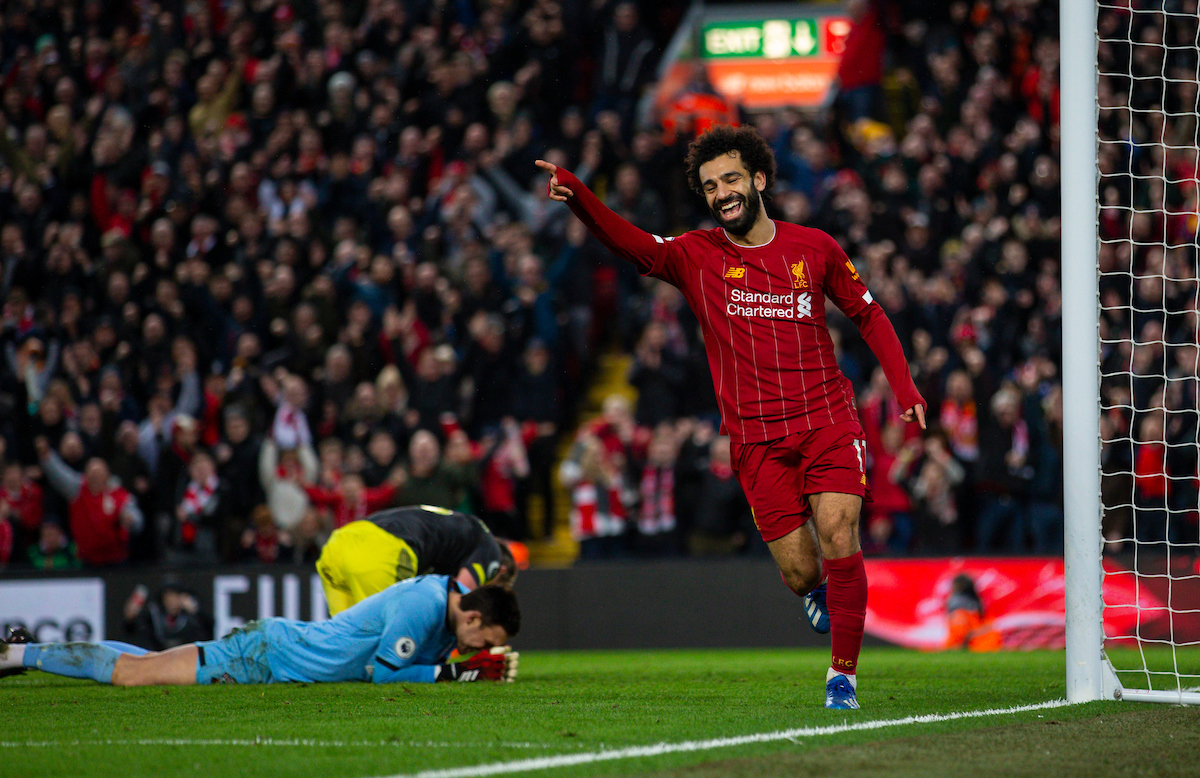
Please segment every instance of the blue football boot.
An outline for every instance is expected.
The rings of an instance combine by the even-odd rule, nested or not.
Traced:
[[[805,612],[808,620],[814,631],[820,634],[827,634],[830,630],[830,622],[827,605],[827,584],[823,582],[803,597]]]
[[[832,709],[844,709],[851,710],[860,708],[856,698],[856,689],[849,679],[844,674],[836,674],[826,683],[826,694],[825,707]]]

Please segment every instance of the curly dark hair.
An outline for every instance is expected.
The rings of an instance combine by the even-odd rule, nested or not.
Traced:
[[[767,191],[773,188],[776,178],[776,164],[773,152],[763,138],[750,126],[734,127],[726,125],[718,125],[705,132],[690,144],[685,162],[688,185],[695,193],[703,195],[703,190],[699,175],[700,166],[722,155],[737,151],[752,177],[760,171],[765,174]]]
[[[510,638],[518,634],[521,623],[521,616],[515,595],[511,590],[495,585],[487,585],[478,588],[462,596],[459,606],[462,611],[480,611],[483,626],[501,625]]]

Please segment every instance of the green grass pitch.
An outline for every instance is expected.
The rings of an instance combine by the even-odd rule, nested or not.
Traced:
[[[860,711],[826,711],[822,706],[827,651],[772,650],[522,653],[520,679],[516,684],[290,685],[120,689],[33,673],[0,681],[0,776],[319,776],[323,778],[413,775],[421,772],[491,766],[491,774],[752,776],[839,775],[1200,775],[1200,709],[1137,703],[1103,702],[981,717],[848,731],[841,725],[1044,703],[1064,697],[1063,653],[921,654],[895,649],[865,650],[860,669]],[[598,761],[592,755],[631,747],[681,743],[828,726],[832,733],[805,732],[787,739]],[[502,763],[575,755],[577,764],[516,773]],[[1181,654],[1183,670],[1200,672],[1200,653]]]

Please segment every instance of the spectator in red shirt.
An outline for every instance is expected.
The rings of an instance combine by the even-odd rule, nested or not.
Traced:
[[[973,385],[969,374],[964,370],[955,370],[948,375],[946,382],[945,397],[941,405],[939,415],[939,423],[945,431],[954,455],[960,460],[967,463],[974,463],[979,457],[978,420]]]
[[[679,445],[676,430],[669,424],[663,423],[656,428],[647,451],[638,486],[638,504],[636,525],[635,546],[638,553],[647,556],[664,556],[677,553],[678,546],[675,494],[676,466]]]
[[[198,449],[189,461],[185,475],[181,477],[174,510],[174,524],[169,543],[180,560],[215,562],[223,555],[217,552],[227,550],[228,486],[220,477],[212,454],[207,449]]]
[[[1165,441],[1164,411],[1160,409],[1147,414],[1136,427],[1136,442],[1134,448],[1134,533],[1138,543],[1161,542],[1167,540],[1167,491],[1168,481],[1166,472],[1167,448]]]
[[[21,550],[36,542],[43,515],[43,496],[41,487],[36,483],[27,477],[21,465],[16,462],[10,462],[4,465],[3,473],[0,477],[0,524],[6,524],[10,527],[12,548]]]
[[[873,484],[872,499],[868,509],[867,529],[871,539],[872,550],[878,553],[894,553],[901,554],[907,551],[912,541],[913,532],[911,512],[912,506],[907,492],[892,475],[899,454],[905,443],[904,437],[905,429],[898,421],[888,421],[883,426],[880,436],[880,446],[872,452],[868,466],[869,480]]]
[[[528,539],[528,530],[525,515],[518,510],[517,491],[520,483],[530,476],[530,464],[521,427],[512,417],[504,417],[498,431],[486,433],[480,443],[476,458],[479,466],[479,487],[480,517],[496,535],[521,540]],[[455,445],[470,446],[466,434],[461,430],[454,430],[447,444],[447,457]]]
[[[622,454],[607,452],[601,438],[590,432],[583,434],[574,444],[571,454],[560,464],[559,479],[571,492],[570,524],[573,538],[579,542],[581,559],[615,558],[622,555],[626,518],[626,511],[622,496],[624,488],[622,473],[624,459]]]
[[[14,534],[12,525],[6,520],[0,519],[0,569],[6,566],[11,558],[13,547],[13,538]]]
[[[874,117],[879,108],[883,70],[883,58],[886,40],[877,3],[870,0],[849,0],[845,10],[852,20],[852,26],[844,42],[844,48],[837,72],[838,86],[838,101],[844,108],[848,122]]]
[[[46,440],[39,438],[35,443],[41,464],[50,483],[68,501],[70,533],[75,542],[80,560],[87,566],[100,567],[122,563],[128,558],[130,535],[141,531],[144,522],[142,513],[133,497],[112,478],[107,463],[99,458],[89,458],[82,475],[68,466],[50,447]]]
[[[361,520],[371,513],[390,507],[394,504],[398,488],[403,482],[403,471],[399,469],[393,471],[392,479],[378,487],[367,487],[359,474],[345,474],[336,487],[330,488],[308,485],[305,490],[313,504],[318,507],[332,510],[334,517],[334,528],[340,528],[353,521]]]

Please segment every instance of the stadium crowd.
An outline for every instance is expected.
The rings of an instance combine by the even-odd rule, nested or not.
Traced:
[[[0,562],[48,568],[150,562],[311,559],[330,530],[389,504],[431,504],[475,512],[503,537],[529,539],[529,498],[539,496],[547,528],[568,519],[585,556],[765,553],[731,468],[696,320],[678,293],[612,258],[562,206],[544,198],[536,157],[570,168],[637,226],[664,235],[705,224],[702,201],[687,191],[681,165],[691,127],[639,122],[637,107],[685,3],[618,0],[211,0],[186,3],[12,0],[0,14],[0,257],[3,309],[0,375]],[[869,553],[1057,550],[1062,527],[1057,52],[1057,5],[1020,0],[957,1],[933,12],[855,2],[838,100],[825,112],[783,110],[746,116],[776,150],[780,182],[768,205],[779,217],[827,230],[841,242],[895,325],[935,422],[924,436],[905,426],[873,359],[848,321],[832,318],[844,372],[856,384],[870,455],[864,543]],[[1127,156],[1124,145],[1158,131],[1148,94],[1144,114],[1107,114],[1105,236],[1141,239],[1132,255],[1112,241],[1102,256],[1110,373],[1132,367],[1138,379],[1107,383],[1106,435],[1129,445],[1108,447],[1106,488],[1131,493],[1136,472],[1140,509],[1195,504],[1195,461],[1172,444],[1195,437],[1196,281],[1128,280],[1146,268],[1194,268],[1195,249],[1163,251],[1150,244],[1163,227],[1131,211],[1129,174],[1161,164],[1162,148]],[[636,406],[611,397],[601,417],[580,427],[564,463],[554,461],[600,349],[614,344],[632,353]],[[1162,40],[1154,18],[1105,11],[1101,23]],[[1127,315],[1131,288],[1139,299],[1179,302],[1168,319]],[[1101,52],[1127,71],[1160,67],[1115,46]],[[571,490],[571,516],[554,516],[554,478]],[[1104,77],[1100,92],[1130,90],[1128,80]],[[1194,82],[1168,97],[1195,103]],[[1115,516],[1112,537],[1128,532]]]

